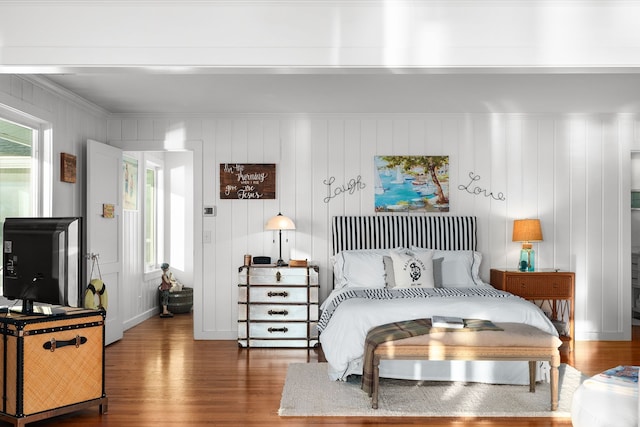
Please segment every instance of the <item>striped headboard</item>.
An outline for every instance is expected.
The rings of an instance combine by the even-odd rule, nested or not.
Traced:
[[[333,255],[343,250],[368,249],[383,249],[399,247],[409,248],[415,246],[432,249],[449,250],[477,250],[476,216],[380,216],[333,216],[332,230],[333,234]]]

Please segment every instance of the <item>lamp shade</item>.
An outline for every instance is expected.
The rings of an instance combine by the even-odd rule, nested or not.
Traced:
[[[540,221],[539,219],[523,219],[519,220],[514,220],[512,241],[517,242],[523,242],[542,241],[543,239],[541,228]]]
[[[279,213],[279,214],[269,219],[266,224],[265,227],[266,230],[293,230],[296,228],[294,222],[289,218]]]

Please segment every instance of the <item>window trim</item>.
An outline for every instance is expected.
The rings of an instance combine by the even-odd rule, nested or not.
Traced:
[[[164,196],[164,163],[162,159],[152,153],[144,153],[143,158],[144,170],[143,174],[144,178],[144,192],[143,215],[142,220],[143,224],[142,229],[144,245],[143,248],[143,262],[145,277],[155,278],[156,273],[160,272],[160,267],[164,254]],[[152,169],[155,171],[155,231],[156,243],[155,247],[156,255],[155,264],[151,264],[147,263],[147,247],[146,243],[147,237],[146,233],[147,225],[147,170]]]
[[[37,217],[51,217],[53,209],[53,167],[52,163],[53,155],[52,127],[51,123],[45,121],[37,118],[29,114],[0,103],[0,118],[18,125],[30,128],[34,130],[34,134],[32,161],[32,173],[35,175],[31,181],[32,201],[33,205],[31,211],[31,215]]]

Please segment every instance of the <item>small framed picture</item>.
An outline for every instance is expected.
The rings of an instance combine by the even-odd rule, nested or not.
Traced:
[[[61,153],[61,157],[60,178],[62,182],[75,183],[76,181],[76,156],[71,154],[65,153]]]
[[[106,218],[114,218],[115,209],[115,205],[113,204],[103,204],[103,217]]]

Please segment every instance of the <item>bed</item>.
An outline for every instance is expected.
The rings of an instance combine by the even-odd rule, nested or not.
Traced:
[[[329,366],[328,373],[331,379],[344,381],[351,374],[362,374],[362,362],[366,333],[373,327],[388,323],[421,318],[428,318],[437,315],[484,319],[496,322],[525,323],[556,336],[558,331],[539,307],[517,296],[496,289],[478,277],[482,256],[477,250],[477,219],[472,216],[380,216],[340,216],[332,218],[332,232],[334,289],[322,305],[319,323],[320,341]],[[385,361],[380,364],[380,377],[422,380],[464,381],[507,384],[529,384],[528,362],[454,361]],[[548,380],[548,363],[542,362],[537,371],[537,380]]]

